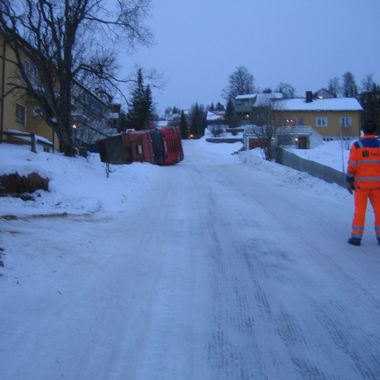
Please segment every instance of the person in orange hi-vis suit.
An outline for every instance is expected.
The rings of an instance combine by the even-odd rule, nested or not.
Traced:
[[[364,134],[359,141],[354,142],[350,151],[347,172],[347,178],[348,190],[352,193],[354,190],[354,201],[355,211],[352,226],[352,233],[348,243],[356,246],[360,246],[364,230],[365,217],[368,199],[369,199],[375,214],[375,231],[378,242],[380,246],[380,142],[375,134],[376,132],[376,126],[373,121],[368,120],[362,125],[362,130]]]

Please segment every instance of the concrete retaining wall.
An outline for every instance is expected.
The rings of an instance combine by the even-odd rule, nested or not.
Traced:
[[[307,173],[315,177],[317,177],[330,183],[335,183],[343,187],[346,187],[346,175],[340,171],[313,161],[307,160],[300,157],[282,148],[277,148],[275,154],[276,162],[290,167],[297,170]]]

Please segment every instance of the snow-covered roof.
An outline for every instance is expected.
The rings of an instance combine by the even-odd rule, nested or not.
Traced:
[[[311,102],[306,102],[304,98],[294,98],[290,99],[277,100],[274,104],[275,109],[279,111],[283,110],[286,111],[362,111],[363,109],[357,99],[353,98],[337,98],[315,99]]]
[[[265,99],[269,98],[270,99],[281,99],[283,98],[283,94],[278,92],[273,92],[275,93],[256,93],[240,95],[236,96],[235,99],[249,99],[255,97],[259,97]]]
[[[158,128],[163,127],[167,127],[169,123],[168,122],[167,120],[156,120],[158,121],[154,121],[153,124],[157,126]]]
[[[264,107],[269,105],[271,101],[276,100],[282,99],[284,94],[280,93],[254,93],[256,94],[251,94],[239,95],[234,99],[238,101],[241,100],[247,100],[252,99],[252,101],[251,105],[255,107]]]
[[[264,105],[268,104],[270,100],[276,99],[280,99],[284,98],[282,93],[275,92],[277,93],[257,93],[249,94],[239,95],[235,97],[235,100],[242,100],[256,98],[255,105],[257,106]]]
[[[209,121],[224,120],[224,113],[220,112],[207,111],[207,120]]]

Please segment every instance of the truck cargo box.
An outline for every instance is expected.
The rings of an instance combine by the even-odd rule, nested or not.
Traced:
[[[154,156],[151,138],[149,131],[145,130],[143,131],[138,131],[130,132],[122,134],[123,142],[125,149],[132,158],[132,162],[147,162],[154,163]]]
[[[130,153],[126,150],[124,145],[122,135],[116,135],[108,138],[97,141],[97,145],[99,150],[100,157],[102,162],[113,164],[127,164],[132,163],[132,157]]]
[[[147,162],[160,165],[169,165],[177,163],[183,160],[184,156],[182,147],[180,131],[177,127],[165,127],[160,129],[156,128],[147,130],[126,132],[119,135],[100,140],[97,143],[99,150],[101,161],[112,164],[129,164],[133,162]]]

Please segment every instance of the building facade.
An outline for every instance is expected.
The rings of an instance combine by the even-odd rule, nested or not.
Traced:
[[[336,98],[306,99],[287,99],[276,101],[274,105],[275,125],[289,128],[303,126],[309,126],[325,140],[342,139],[349,139],[357,137],[360,133],[361,117],[363,109],[357,99],[353,98]]]
[[[36,142],[45,148],[52,147],[58,148],[58,141],[57,137],[53,131],[41,117],[32,99],[27,96],[24,91],[20,89],[16,89],[17,85],[22,83],[22,79],[17,67],[15,53],[10,45],[6,43],[0,34],[0,138],[3,141],[17,141],[21,142],[28,138],[29,133],[36,136]],[[33,67],[25,56],[24,61],[25,67]],[[11,135],[11,133],[21,133],[18,135]]]
[[[241,95],[235,98],[235,111],[242,125],[250,125],[252,133],[246,132],[247,139],[246,148],[250,148],[263,145],[260,136],[264,133],[255,133],[255,126],[268,126],[276,128],[276,136],[292,145],[305,149],[315,146],[326,141],[337,139],[348,141],[360,135],[360,129],[363,109],[356,98],[336,98],[320,90],[318,93],[306,92],[305,98],[296,98],[282,99],[282,94],[257,94]]]
[[[25,142],[33,136],[37,143],[45,149],[59,149],[59,140],[53,129],[43,118],[39,108],[30,96],[22,88],[24,83],[21,74],[18,69],[16,53],[0,34],[0,141],[19,142]],[[117,116],[112,110],[111,97],[104,92],[100,94],[95,94],[80,84],[75,82],[72,89],[71,127],[73,128],[73,134],[77,146],[90,146],[97,140],[114,133],[112,126],[116,125],[115,120],[120,116],[120,110]],[[33,86],[39,87],[38,78],[26,54],[23,58],[24,71],[28,74]],[[51,123],[55,123],[52,118]]]

